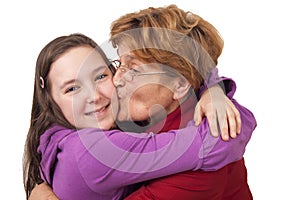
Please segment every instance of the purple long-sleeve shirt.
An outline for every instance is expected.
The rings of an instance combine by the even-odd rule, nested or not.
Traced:
[[[41,136],[40,143],[38,150],[42,155],[41,168],[41,173],[44,180],[52,186],[55,193],[60,199],[64,199],[81,200],[85,199],[94,200],[98,199],[105,200],[119,199],[132,188],[128,185],[184,171],[201,169],[206,170],[216,170],[232,162],[242,158],[247,144],[256,126],[256,122],[252,113],[232,99],[240,113],[242,121],[242,125],[241,134],[235,139],[225,142],[220,138],[215,138],[211,136],[206,118],[197,128],[191,120],[186,128],[179,130],[175,130],[160,134],[146,133],[139,134],[124,132],[117,130],[104,131],[93,128],[87,128],[79,130],[72,130],[59,126],[54,126],[48,130]],[[228,95],[231,99],[235,89],[235,84],[231,80],[229,86],[231,91]]]

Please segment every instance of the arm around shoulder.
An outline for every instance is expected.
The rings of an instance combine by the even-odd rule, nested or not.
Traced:
[[[201,155],[203,156],[204,160],[203,166],[203,170],[208,171],[212,171],[217,170],[230,163],[238,160],[242,159],[246,149],[246,146],[250,140],[253,133],[256,127],[256,120],[252,112],[232,99],[232,101],[240,113],[242,123],[241,132],[237,137],[228,141],[218,140],[219,141],[214,140],[212,136],[209,133],[204,140],[204,149]]]

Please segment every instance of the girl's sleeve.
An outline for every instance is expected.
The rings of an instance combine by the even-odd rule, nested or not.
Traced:
[[[217,68],[213,68],[203,84],[200,87],[198,93],[198,97],[200,98],[204,91],[210,87],[215,85],[218,84],[223,90],[229,99],[232,99],[234,94],[236,90],[236,85],[234,81],[230,78],[225,77],[221,76],[221,78],[218,74],[218,70]]]
[[[236,139],[225,142],[222,139],[211,136],[209,129],[208,123],[205,118],[201,126],[196,127],[192,121],[183,129],[170,131],[166,133],[155,134],[151,133],[147,133],[138,134],[122,132],[117,130],[109,131],[99,131],[99,129],[83,129],[78,132],[78,136],[81,141],[74,152],[76,156],[77,166],[83,178],[90,188],[96,191],[112,188],[117,188],[144,181],[184,171],[201,169],[210,170],[215,170],[242,158],[247,144],[256,125],[255,120],[251,112],[236,104],[240,110],[242,116],[246,123],[243,123],[242,132]]]

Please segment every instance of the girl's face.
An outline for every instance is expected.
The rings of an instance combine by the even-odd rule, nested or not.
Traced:
[[[64,54],[52,64],[49,76],[51,91],[51,95],[62,111],[66,119],[77,128],[93,127],[96,128],[108,129],[112,127],[114,123],[114,119],[112,113],[111,98],[115,88],[112,82],[112,75],[100,54],[91,47],[85,46],[77,47],[71,49]]]

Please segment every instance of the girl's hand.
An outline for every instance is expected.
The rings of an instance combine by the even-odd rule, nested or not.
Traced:
[[[198,125],[200,124],[204,116],[206,116],[208,120],[210,126],[211,134],[216,137],[219,136],[219,129],[221,132],[221,136],[223,140],[228,141],[229,139],[229,132],[231,138],[235,138],[239,134],[241,130],[241,120],[239,111],[237,110],[235,106],[229,98],[225,95],[223,91],[219,85],[216,85],[207,89],[203,94],[197,104],[195,109],[194,118],[195,124]]]

